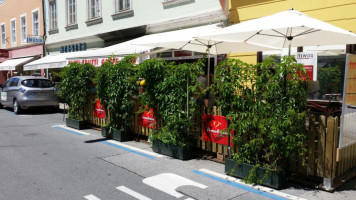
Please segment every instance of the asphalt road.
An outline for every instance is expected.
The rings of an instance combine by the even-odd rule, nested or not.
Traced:
[[[289,198],[300,199],[353,199],[356,195],[356,180],[354,179],[334,193],[330,193],[291,184],[287,189],[279,191],[261,188],[260,189],[233,182],[224,175],[224,165],[212,161],[200,159],[194,159],[187,161],[182,161],[153,153],[149,145],[132,141],[122,143],[106,140],[100,136],[99,132],[94,130],[74,131],[63,126],[63,115],[59,113],[52,113],[48,111],[36,112],[31,112],[21,115],[14,115],[10,110],[0,109],[0,200],[50,200],[55,199],[62,200],[66,199],[71,200],[75,199],[86,200],[139,199],[145,200],[154,199],[160,200],[175,199],[181,200],[200,199],[243,199],[285,199]]]

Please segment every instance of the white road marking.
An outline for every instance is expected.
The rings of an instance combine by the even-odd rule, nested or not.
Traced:
[[[205,172],[203,173],[209,174],[213,176],[221,178],[231,182],[234,182],[239,184],[248,186],[261,191],[273,194],[279,196],[289,199],[294,200],[307,200],[296,196],[295,196],[285,193],[278,191],[277,190],[262,186],[255,186],[248,184],[245,183],[240,179],[225,175],[226,174],[222,174],[206,169],[200,169],[197,171]]]
[[[137,198],[135,199],[144,200],[151,200],[151,199],[139,193],[128,188],[124,186],[121,186],[117,187],[117,189],[131,196]]]
[[[83,197],[86,198],[88,200],[101,200],[95,196],[91,194]]]
[[[161,174],[143,179],[143,183],[144,183],[150,186],[168,194],[177,198],[183,197],[184,195],[176,191],[177,188],[183,186],[195,186],[204,189],[209,187],[191,180],[181,176],[171,173],[164,173],[162,174]]]
[[[158,154],[154,152],[148,151],[134,147],[127,145],[117,141],[111,140],[107,140],[107,142],[123,147],[128,148],[135,151],[150,155],[156,157],[166,157],[166,156],[159,154]]]
[[[86,133],[86,132],[75,129],[68,127],[65,125],[56,125],[51,127],[58,127],[69,130],[75,132],[85,135],[92,135],[90,133]]]
[[[192,198],[186,198],[188,199],[184,199],[187,200],[196,200]]]

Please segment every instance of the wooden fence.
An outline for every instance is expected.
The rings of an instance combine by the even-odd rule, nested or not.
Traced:
[[[335,181],[340,181],[339,179],[356,167],[356,143],[342,148],[338,148],[340,129],[340,121],[339,117],[326,117],[322,115],[309,115],[307,123],[307,135],[308,139],[305,144],[307,150],[305,158],[297,157],[291,158],[291,172],[298,174],[297,176],[322,180],[321,186],[328,190],[333,190]],[[190,133],[196,138],[196,148],[216,155],[221,161],[228,154],[228,150],[227,146],[204,141],[202,139],[202,113],[222,116],[221,109],[216,107],[208,108],[202,107],[195,118],[195,125],[191,129]],[[139,126],[139,115],[136,113],[132,123],[132,129],[134,134],[148,138],[153,129]],[[100,119],[93,116],[93,104],[86,109],[87,119],[89,122],[99,127],[103,125],[107,122],[105,119]],[[95,97],[91,96],[91,102],[94,102]],[[232,153],[237,149],[232,148]],[[139,108],[135,108],[135,114],[138,109]]]

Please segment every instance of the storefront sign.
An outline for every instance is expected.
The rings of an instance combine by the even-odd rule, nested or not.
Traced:
[[[40,43],[40,44],[44,43],[44,41],[42,37],[40,36],[28,36],[27,39],[27,43]]]
[[[71,63],[78,63],[82,64],[89,63],[95,66],[101,66],[105,62],[110,61],[114,64],[116,64],[119,60],[123,59],[120,57],[118,58],[109,59],[107,58],[101,58],[85,59],[81,59],[69,60],[66,62]]]
[[[101,118],[101,119],[105,119],[106,117],[106,113],[104,108],[100,101],[100,99],[98,99],[95,104],[94,107],[93,114],[94,112],[94,117]]]
[[[203,141],[206,141],[224,145],[228,145],[228,125],[226,117],[222,116],[208,115],[204,114],[203,117]],[[231,138],[230,140],[230,145],[232,145]],[[233,134],[233,130],[229,133]]]
[[[139,114],[139,124],[140,126],[149,128],[156,129],[156,119],[154,115],[153,109],[149,109],[148,112],[146,109],[143,113]]]
[[[62,46],[60,48],[60,53],[74,52],[81,51],[85,51],[86,49],[86,44],[84,43],[80,43],[78,44],[74,44]]]
[[[311,80],[316,81],[317,79],[317,52],[307,52],[305,53],[297,53],[296,57],[297,63],[303,64],[306,71],[306,76],[300,77],[304,80]]]
[[[9,56],[9,52],[7,50],[1,49],[0,50],[0,57],[4,58],[8,58]]]

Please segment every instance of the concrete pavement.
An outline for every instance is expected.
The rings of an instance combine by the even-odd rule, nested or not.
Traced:
[[[63,115],[59,113],[41,112],[32,112],[21,115],[14,115],[10,110],[0,109],[0,200],[17,199],[89,199],[94,200],[119,199],[269,199],[353,199],[356,195],[356,179],[353,179],[335,192],[330,193],[293,184],[282,190],[276,191],[267,188],[259,188],[243,185],[224,174],[224,165],[212,161],[200,159],[194,159],[187,161],[183,161],[156,154],[152,151],[149,145],[132,141],[120,143],[102,138],[99,131],[89,129],[82,131],[67,129],[63,124]]]

